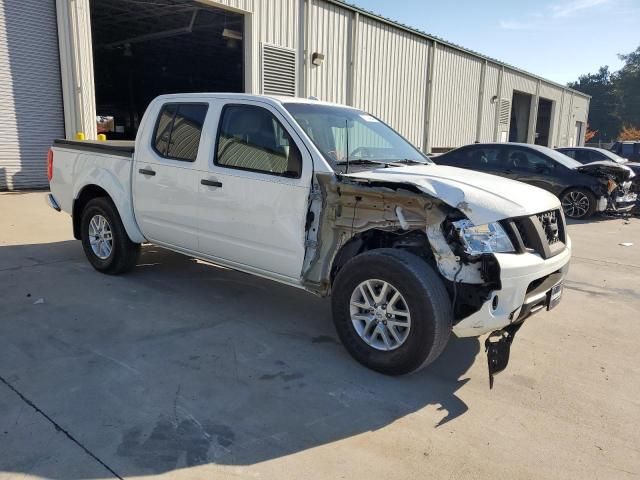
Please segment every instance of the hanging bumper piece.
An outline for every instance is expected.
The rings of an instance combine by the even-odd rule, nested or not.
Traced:
[[[489,377],[489,384],[491,390],[494,382],[494,375],[501,372],[506,369],[509,361],[510,352],[510,348],[516,333],[524,323],[523,322],[512,324],[502,329],[494,331],[489,335],[485,342],[485,350],[487,354]]]

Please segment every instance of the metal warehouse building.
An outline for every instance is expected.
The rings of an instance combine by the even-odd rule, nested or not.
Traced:
[[[151,99],[161,93],[199,91],[241,91],[270,94],[308,96],[365,109],[392,125],[425,152],[437,152],[476,141],[523,141],[550,146],[583,144],[590,97],[337,0],[0,0],[0,190],[46,186],[45,156],[52,139],[83,132],[88,139],[105,132],[108,138],[133,138],[145,108]]]

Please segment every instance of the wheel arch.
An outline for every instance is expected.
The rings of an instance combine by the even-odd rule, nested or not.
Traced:
[[[117,186],[116,180],[107,176],[106,181],[86,183],[75,190],[72,212],[73,234],[75,239],[81,239],[81,234],[80,230],[81,224],[82,212],[89,201],[95,198],[103,197],[107,198],[113,202],[125,228],[126,233],[131,241],[137,243],[143,243],[145,239],[136,222],[133,211],[130,192],[126,192],[122,187]]]
[[[388,231],[374,228],[359,233],[355,235],[339,248],[332,262],[330,272],[330,283],[332,285],[340,269],[351,259],[363,253],[374,250],[386,248],[395,248],[405,250],[417,256],[422,258],[438,271],[432,249],[426,234],[423,230],[416,229],[405,231]]]
[[[602,196],[601,194],[597,194],[593,189],[586,185],[578,186],[574,185],[566,188],[558,195],[558,197],[561,203],[561,208],[565,211],[565,215],[569,216],[562,205],[563,198],[566,194],[572,190],[576,190],[585,192],[592,197],[593,203],[590,207],[591,213],[587,212],[584,216],[578,218],[587,218],[598,210],[598,204],[599,200]]]

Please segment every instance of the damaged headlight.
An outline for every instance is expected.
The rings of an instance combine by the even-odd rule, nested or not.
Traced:
[[[453,223],[463,244],[466,254],[475,255],[486,253],[506,253],[515,252],[515,248],[504,229],[499,223],[495,222],[476,226],[469,220],[461,220]]]

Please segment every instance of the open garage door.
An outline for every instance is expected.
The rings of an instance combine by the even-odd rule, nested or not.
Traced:
[[[244,16],[189,0],[90,0],[98,133],[106,133],[109,139],[133,139],[144,111],[152,99],[161,94],[187,92],[244,92],[244,71],[243,46]]]

